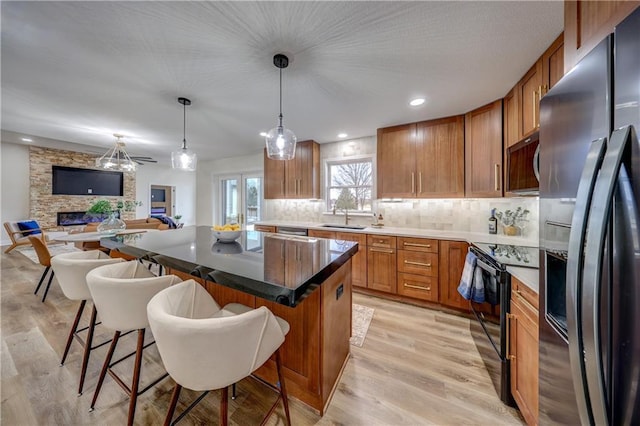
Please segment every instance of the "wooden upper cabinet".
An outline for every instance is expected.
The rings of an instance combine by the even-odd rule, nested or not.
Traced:
[[[417,123],[416,168],[416,197],[420,198],[431,197],[437,198],[452,197],[464,197],[464,116],[460,115],[437,120],[433,120]]]
[[[377,184],[378,198],[429,198],[460,197],[464,196],[464,116],[455,116],[446,118],[426,121],[387,128],[378,129],[377,168]]]
[[[614,30],[615,26],[619,23],[640,5],[640,1],[611,0],[607,1],[564,1],[564,69],[565,73],[572,69],[582,58],[610,33]]]
[[[543,88],[543,80],[542,61],[540,58],[530,69],[516,86],[518,89],[518,97],[520,116],[519,128],[521,132],[521,137],[526,136],[538,130],[539,126],[539,102]]]
[[[505,150],[516,143],[521,139],[521,132],[519,128],[520,123],[518,105],[518,91],[516,86],[503,98],[503,118],[504,116],[503,124],[504,128],[503,129],[504,142]]]
[[[545,52],[542,56],[543,84],[543,95],[555,85],[564,75],[564,33],[561,33],[560,35]]]
[[[265,199],[298,198],[303,199],[316,198],[320,198],[320,162],[319,145],[313,141],[303,141],[297,143],[295,156],[293,160],[272,160],[267,157],[265,149],[264,158],[265,188]]]
[[[416,144],[416,123],[379,129],[377,133],[377,198],[410,198],[415,196],[416,166],[415,162]]]
[[[502,131],[502,101],[501,99],[465,114],[465,197],[502,197],[502,162],[503,154]]]
[[[267,153],[265,148],[264,153],[264,199],[279,199],[286,198],[285,183],[285,161],[277,160],[272,160],[267,157]]]

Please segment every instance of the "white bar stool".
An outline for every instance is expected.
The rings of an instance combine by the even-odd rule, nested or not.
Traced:
[[[86,277],[88,286],[104,326],[116,331],[104,362],[91,404],[91,410],[93,410],[107,372],[123,389],[130,399],[128,417],[128,425],[132,425],[134,420],[137,397],[166,377],[166,373],[139,391],[140,375],[143,349],[149,346],[155,342],[144,345],[145,329],[148,325],[146,306],[150,299],[160,291],[183,280],[174,275],[155,276],[147,267],[138,261],[133,260],[126,262],[100,267],[89,272]],[[138,330],[137,350],[111,363],[111,361],[122,331]],[[133,355],[136,355],[131,387],[127,386],[113,371],[112,367]]]
[[[263,420],[263,425],[268,419],[281,399],[282,400],[288,426],[291,424],[288,403],[279,350],[289,330],[289,323],[275,316],[266,306],[254,309],[238,304],[229,304],[222,309],[201,285],[191,279],[163,290],[153,297],[147,307],[148,318],[162,359],[166,369],[176,383],[164,425],[175,424],[210,390],[221,389],[220,412],[220,425],[227,426],[228,396],[228,386],[233,384],[250,375],[261,366],[275,353],[276,364],[280,389],[270,386],[279,393],[277,399]],[[182,386],[192,390],[207,391],[193,403],[172,423],[173,416]]]
[[[78,325],[87,301],[92,299],[86,281],[86,276],[89,271],[103,265],[122,262],[122,259],[111,258],[99,249],[91,251],[83,251],[59,254],[51,258],[51,265],[63,293],[68,299],[81,301],[80,305],[68,336],[64,352],[60,364],[63,365],[68,354],[74,336],[83,343],[84,351],[78,391],[78,395],[82,394],[86,372],[91,351],[109,342],[107,341],[92,348],[92,343],[97,313],[95,305],[93,305],[89,325],[78,330]],[[78,333],[88,329],[87,339],[83,342]]]

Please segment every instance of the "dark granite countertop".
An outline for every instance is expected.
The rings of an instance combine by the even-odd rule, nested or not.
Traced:
[[[186,273],[213,281],[219,284],[288,306],[295,306],[352,257],[358,251],[356,242],[264,233],[257,231],[244,231],[234,243],[219,243],[209,226],[192,226],[181,229],[109,237],[100,239],[101,246],[137,257],[150,260]]]

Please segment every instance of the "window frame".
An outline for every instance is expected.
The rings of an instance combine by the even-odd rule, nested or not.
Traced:
[[[373,205],[375,200],[376,190],[376,158],[375,154],[365,154],[354,156],[324,159],[324,171],[325,175],[324,182],[324,200],[327,213],[333,213],[333,208],[330,197],[332,188],[355,188],[355,186],[336,187],[331,185],[331,167],[336,165],[352,163],[367,162],[371,163],[371,208],[368,210],[357,210],[349,209],[349,213],[359,214],[360,213],[370,215],[373,211]]]

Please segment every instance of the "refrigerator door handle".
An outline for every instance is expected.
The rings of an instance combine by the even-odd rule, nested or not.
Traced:
[[[584,262],[584,248],[587,224],[596,179],[604,157],[606,145],[606,138],[600,138],[591,143],[579,183],[569,239],[566,279],[566,302],[567,326],[571,371],[576,396],[576,400],[582,424],[591,424],[589,396],[586,378],[582,329],[581,301],[582,293],[582,266]]]
[[[601,348],[600,312],[601,278],[605,244],[607,233],[607,225],[611,217],[613,197],[617,179],[622,163],[623,156],[633,131],[632,126],[626,126],[616,130],[612,133],[608,149],[602,164],[593,194],[593,198],[599,202],[592,204],[592,212],[589,217],[587,226],[588,238],[586,246],[586,254],[584,267],[582,316],[586,374],[593,422],[598,425],[609,425],[603,366]]]

